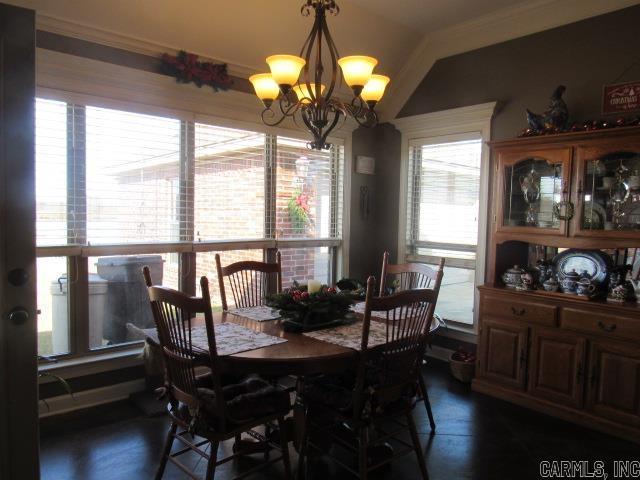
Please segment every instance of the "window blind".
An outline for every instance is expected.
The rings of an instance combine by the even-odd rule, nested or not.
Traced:
[[[265,157],[266,134],[195,123],[195,240],[246,239],[259,239],[265,237],[265,176],[268,175]]]
[[[38,246],[62,245],[67,244],[67,103],[42,99],[36,99],[35,108],[35,143],[36,165],[35,171],[36,183],[36,237]]]
[[[458,256],[469,259],[469,250],[473,250],[477,243],[480,181],[481,139],[463,141],[415,146],[411,150],[411,175],[409,188],[408,209],[412,231],[410,241],[420,246],[421,254],[455,256],[455,252],[461,252]]]
[[[180,187],[180,170],[181,156],[180,133],[181,124],[179,120],[97,107],[86,107],[86,187],[87,217],[86,232],[88,244],[117,244],[180,241],[180,218],[189,213],[181,211],[184,207],[184,193]]]
[[[334,144],[329,151],[314,151],[307,148],[305,141],[281,137],[277,137],[276,176],[276,203],[275,230],[278,238],[340,238],[342,190],[341,171],[344,154],[344,147]]]

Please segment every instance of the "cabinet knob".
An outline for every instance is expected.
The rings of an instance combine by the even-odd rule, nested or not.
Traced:
[[[526,311],[526,309],[524,308],[517,309],[517,308],[512,306],[511,309],[513,315],[517,316],[521,316],[525,315]]]
[[[607,332],[612,332],[618,327],[616,326],[618,325],[614,324],[607,325],[600,321],[598,323],[599,328],[604,331]]]

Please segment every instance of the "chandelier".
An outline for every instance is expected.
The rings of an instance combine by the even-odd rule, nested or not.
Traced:
[[[327,13],[337,16],[339,8],[334,0],[306,0],[300,11],[305,18],[315,11],[315,20],[310,33],[300,51],[300,56],[288,55],[273,55],[266,59],[271,72],[253,75],[249,79],[264,107],[261,117],[266,125],[277,126],[286,118],[292,118],[297,125],[311,133],[313,140],[307,144],[309,148],[317,150],[328,149],[327,138],[340,122],[352,117],[361,126],[374,127],[378,122],[375,106],[383,96],[389,77],[372,73],[378,62],[374,57],[356,55],[339,58],[337,49],[329,31],[326,17]],[[334,96],[334,92],[341,84],[340,74],[354,94],[350,102],[345,102]],[[324,62],[330,60],[331,68],[329,72],[325,72]]]

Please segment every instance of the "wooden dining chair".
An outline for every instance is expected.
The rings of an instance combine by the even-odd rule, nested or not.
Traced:
[[[358,454],[358,465],[355,469],[344,463],[344,457],[330,456],[340,465],[363,479],[372,471],[403,455],[414,452],[417,458],[422,479],[428,479],[426,464],[413,417],[416,396],[419,390],[417,375],[425,348],[438,292],[432,289],[407,290],[385,297],[374,297],[375,279],[370,276],[368,280],[360,353],[355,372],[338,375],[326,375],[308,383],[303,390],[303,398],[307,411],[307,419],[302,438],[298,471],[303,478],[306,473],[306,461],[311,449],[330,455],[331,449],[319,443],[314,439],[330,438],[330,442]],[[373,312],[384,314],[385,344],[370,346],[369,341]],[[371,447],[378,447],[386,442],[392,442],[405,448],[394,450],[391,456],[372,455]],[[345,440],[345,424],[352,437],[353,443]],[[411,439],[411,444],[400,437],[408,432]]]
[[[438,293],[442,282],[445,258],[441,258],[437,269],[434,269],[424,264],[419,263],[389,264],[388,261],[389,253],[384,251],[382,269],[380,283],[379,295],[384,296],[387,290],[386,286],[391,276],[397,284],[396,291],[401,291],[409,289],[414,289],[431,288]],[[421,371],[418,371],[418,378],[421,396],[427,413],[431,431],[434,432],[436,428],[436,424],[434,419],[426,385]]]
[[[233,454],[218,461],[217,455],[219,443],[229,439],[236,439],[236,446],[241,446],[240,437],[245,431],[267,443],[269,441],[253,429],[276,421],[281,432],[285,432],[285,417],[290,410],[290,399],[288,393],[256,377],[250,377],[239,383],[223,384],[217,352],[208,281],[204,275],[200,281],[202,297],[193,297],[169,288],[152,285],[149,269],[145,266],[143,271],[165,365],[165,385],[163,389],[169,401],[168,411],[171,423],[155,478],[162,479],[167,462],[171,462],[191,478],[196,479],[196,474],[177,458],[186,452],[195,452],[207,461],[206,479],[213,479],[216,467],[246,453],[235,448]],[[265,443],[268,447],[273,446],[281,450],[281,456],[269,459],[240,476],[244,477],[277,461],[283,460],[286,479],[292,477],[286,435],[281,434],[279,446]],[[193,345],[191,327],[196,314],[204,315],[208,345],[208,352]],[[196,369],[203,357],[208,360],[210,374],[197,376]],[[172,453],[172,446],[176,438],[184,447]],[[205,440],[196,442],[195,435]],[[206,445],[211,448],[207,454]]]
[[[225,277],[230,288],[236,308],[243,308],[264,305],[266,294],[269,293],[271,280],[275,282],[276,293],[280,293],[282,289],[282,277],[281,254],[277,251],[275,263],[252,261],[242,261],[233,263],[223,267],[221,263],[220,255],[216,253],[215,258],[221,299],[223,310],[228,310],[228,306],[225,285]]]

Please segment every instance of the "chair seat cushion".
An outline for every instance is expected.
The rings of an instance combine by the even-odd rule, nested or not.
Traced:
[[[286,414],[290,409],[290,400],[288,392],[279,387],[270,384],[259,377],[251,376],[240,382],[223,386],[223,394],[226,402],[227,420],[236,425],[251,422],[259,418],[279,413]],[[211,388],[201,387],[197,389],[198,396],[202,402],[201,413],[202,418],[207,424],[215,427],[219,423],[220,417],[216,402],[216,393]]]
[[[333,409],[347,416],[352,413],[356,376],[352,371],[335,375],[323,375],[305,383],[304,390],[305,402],[311,406],[321,406]],[[405,409],[414,403],[417,389],[413,384],[392,386],[381,386],[377,378],[369,373],[365,379],[365,393],[369,400],[368,406],[372,414],[387,414]]]
[[[323,375],[309,380],[305,382],[303,393],[306,403],[311,406],[319,405],[336,409],[342,412],[345,412],[353,407],[353,391],[355,383],[355,375],[346,373],[338,375]]]

